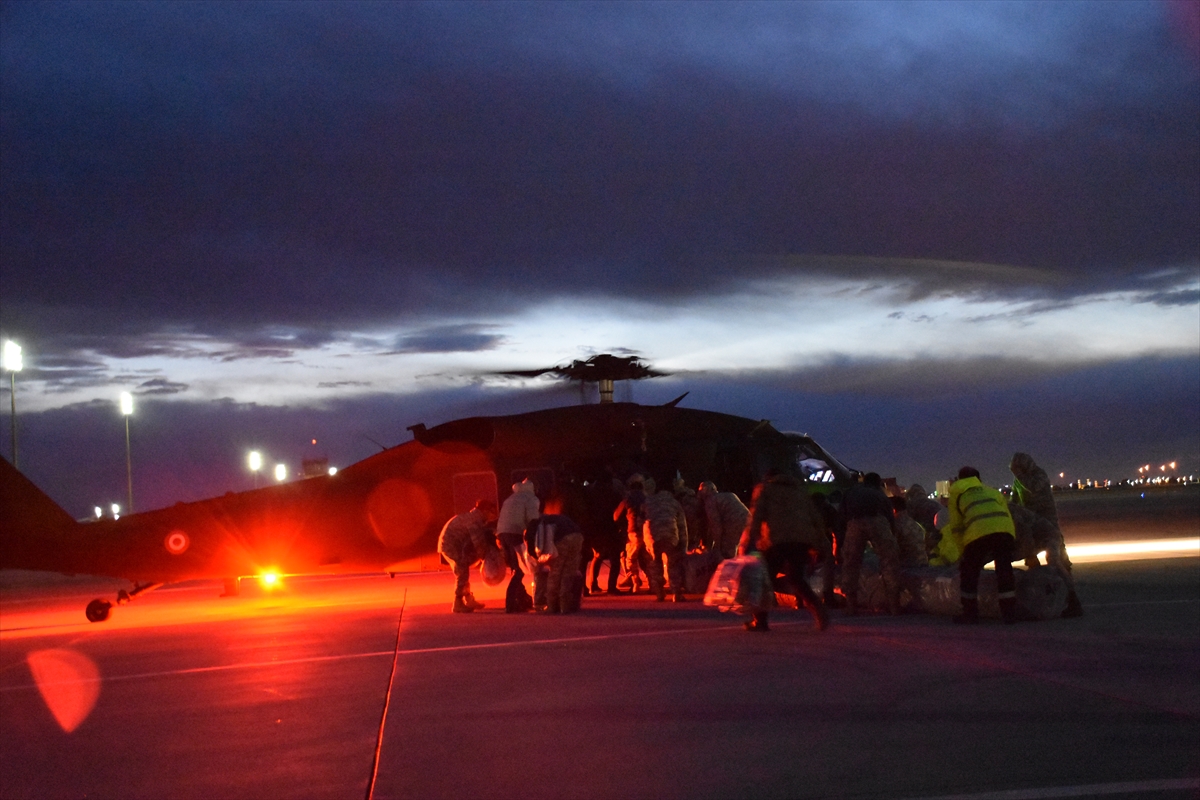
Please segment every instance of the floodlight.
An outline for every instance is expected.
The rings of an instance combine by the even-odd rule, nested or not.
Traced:
[[[23,367],[22,350],[21,346],[10,340],[6,340],[3,348],[2,365],[4,369],[10,372],[17,372],[21,371]]]

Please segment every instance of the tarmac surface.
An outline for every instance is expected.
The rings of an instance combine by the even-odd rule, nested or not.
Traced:
[[[929,615],[845,617],[835,610],[831,629],[819,634],[804,612],[774,611],[769,634],[746,633],[738,618],[695,603],[661,605],[645,595],[587,598],[582,613],[564,616],[502,614],[501,588],[472,581],[489,608],[471,615],[449,613],[450,574],[290,578],[273,591],[246,580],[241,597],[220,599],[218,582],[161,588],[95,625],[82,619],[85,602],[118,586],[94,579],[24,580],[10,573],[0,588],[0,798],[365,798],[612,798],[905,798],[1200,797],[1200,557],[1076,565],[1084,618],[1004,626],[996,621],[966,627]]]

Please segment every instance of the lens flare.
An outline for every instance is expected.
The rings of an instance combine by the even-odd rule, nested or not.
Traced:
[[[91,713],[100,692],[100,673],[94,662],[83,654],[73,650],[63,648],[29,652],[27,663],[39,692],[51,713],[64,732],[69,733],[76,729]]]

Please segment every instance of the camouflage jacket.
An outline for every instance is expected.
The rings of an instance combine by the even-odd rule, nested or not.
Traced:
[[[1015,478],[1013,487],[1018,503],[1034,513],[1048,520],[1056,526],[1059,524],[1050,481],[1047,473],[1026,454],[1016,453],[1012,462],[1012,470]]]
[[[438,539],[438,552],[455,561],[476,561],[486,552],[489,546],[494,546],[494,538],[489,530],[483,513],[476,509],[453,517],[444,526]]]
[[[688,534],[685,514],[681,505],[669,491],[663,490],[647,497],[644,504],[646,524],[650,537],[656,542],[668,542],[672,544],[686,543]]]
[[[733,492],[721,492],[714,494],[706,494],[704,500],[705,514],[708,528],[707,539],[716,547],[731,539],[736,540],[744,531],[750,515],[749,510]]]

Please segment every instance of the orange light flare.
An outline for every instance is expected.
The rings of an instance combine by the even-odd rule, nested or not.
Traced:
[[[274,590],[282,585],[282,577],[276,570],[268,570],[263,572],[258,576],[263,588],[269,591]]]

